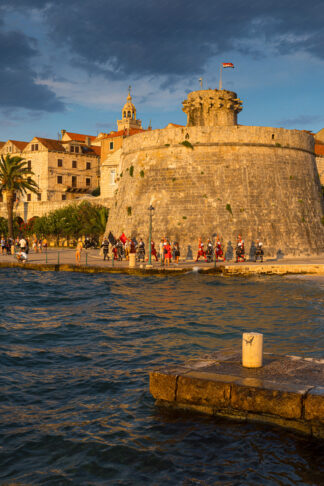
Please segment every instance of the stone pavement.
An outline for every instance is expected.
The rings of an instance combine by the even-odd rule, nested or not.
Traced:
[[[292,274],[305,274],[324,275],[324,255],[320,256],[288,258],[284,258],[276,260],[272,259],[265,259],[264,263],[258,262],[248,262],[236,264],[234,261],[226,262],[217,262],[216,268],[214,262],[206,263],[203,261],[196,262],[192,260],[181,261],[178,265],[171,263],[170,267],[162,265],[158,262],[152,261],[153,268],[146,269],[147,262],[137,262],[136,273],[146,272],[153,273],[169,272],[172,273],[183,273],[189,271],[200,271],[204,273],[222,273],[228,275],[279,274],[277,275]],[[75,254],[75,249],[59,248],[49,248],[47,252],[37,253],[31,250],[28,256],[28,262],[25,267],[32,267],[41,270],[50,269],[73,271],[76,263]],[[81,264],[77,270],[82,271],[113,271],[130,272],[128,261],[112,261],[111,259],[104,261],[98,250],[82,250]],[[9,255],[0,255],[0,267],[16,266],[17,262],[15,256]]]

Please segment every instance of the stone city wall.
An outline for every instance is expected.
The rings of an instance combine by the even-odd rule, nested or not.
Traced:
[[[155,208],[153,219],[153,238],[156,242],[163,236],[180,242],[183,257],[196,254],[198,238],[208,239],[219,233],[228,257],[233,255],[237,235],[241,233],[245,240],[247,256],[258,237],[263,241],[266,256],[310,254],[324,252],[323,200],[320,191],[320,184],[315,162],[313,137],[302,131],[265,127],[228,126],[224,127],[188,127],[157,130],[136,135],[124,141],[119,186],[111,210],[107,228],[117,236],[124,231],[127,235],[148,238],[149,216],[148,208],[151,203]]]

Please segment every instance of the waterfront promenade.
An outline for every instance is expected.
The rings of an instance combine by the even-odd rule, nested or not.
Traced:
[[[204,273],[221,273],[229,275],[278,274],[312,274],[324,276],[324,255],[320,256],[306,257],[284,258],[277,259],[265,258],[264,262],[247,261],[243,263],[235,263],[235,261],[218,262],[206,263],[203,261],[188,260],[182,261],[178,264],[171,263],[169,267],[161,264],[160,262],[152,261],[152,268],[146,268],[148,262],[137,262],[135,269],[129,269],[129,262],[125,260],[119,261],[111,259],[104,261],[98,250],[82,250],[81,261],[79,266],[76,265],[75,254],[75,249],[59,248],[49,248],[47,252],[37,253],[31,250],[28,256],[28,262],[25,264],[18,263],[16,257],[12,255],[0,255],[0,267],[5,267],[18,266],[35,269],[42,270],[82,271],[91,273],[102,272],[127,272],[174,273],[183,273],[189,271],[200,271]]]

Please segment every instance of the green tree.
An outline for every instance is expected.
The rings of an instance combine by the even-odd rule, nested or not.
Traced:
[[[37,183],[30,177],[35,174],[28,168],[27,161],[18,156],[10,156],[8,153],[5,158],[1,154],[0,165],[0,191],[6,193],[8,220],[8,231],[9,237],[13,238],[13,210],[15,194],[26,194],[27,190],[34,193],[38,193],[39,189]]]

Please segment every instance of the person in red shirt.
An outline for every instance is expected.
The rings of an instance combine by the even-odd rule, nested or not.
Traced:
[[[207,262],[206,253],[204,249],[204,244],[202,242],[201,238],[199,238],[198,245],[198,252],[196,261],[196,263],[199,259],[201,255],[204,259],[205,257],[205,262]]]
[[[218,259],[223,259],[221,260],[225,261],[225,256],[224,258],[223,252],[220,241],[219,237],[217,234],[215,241],[215,253],[216,261],[218,261]]]
[[[154,256],[156,261],[158,261],[157,254],[155,247],[155,244],[153,240],[151,242],[151,256]]]
[[[167,241],[165,247],[166,252],[165,255],[165,261],[168,266],[169,266],[171,258],[172,258],[172,253],[171,246],[169,242],[170,241]]]

